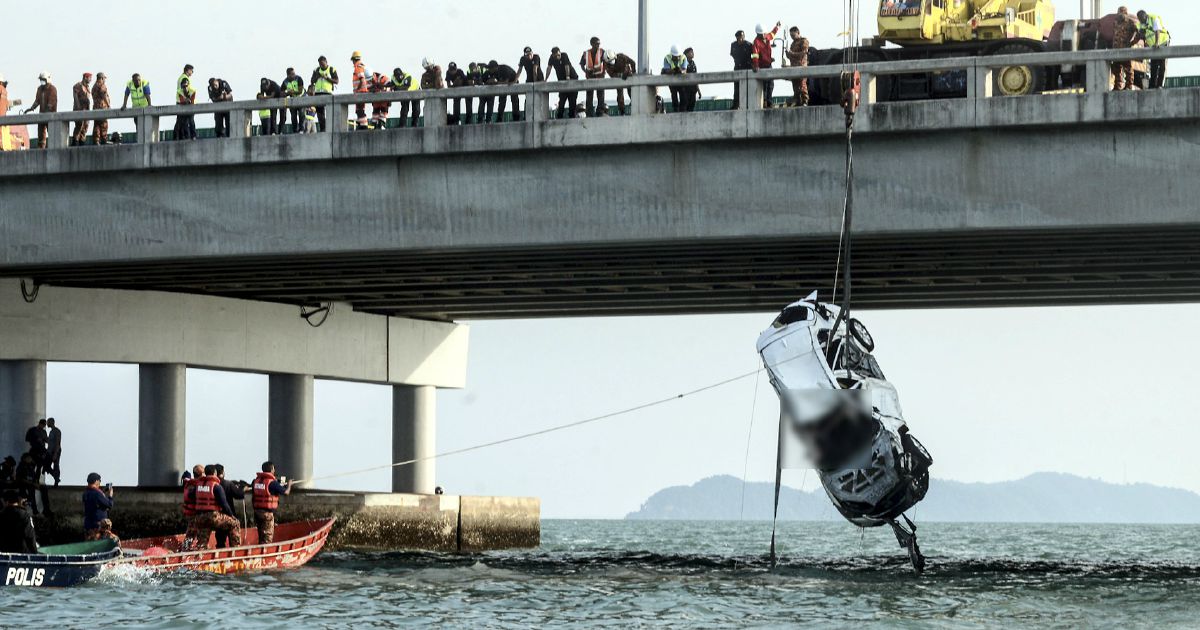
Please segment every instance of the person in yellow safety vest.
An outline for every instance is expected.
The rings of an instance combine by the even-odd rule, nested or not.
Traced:
[[[319,56],[318,61],[318,67],[314,69],[309,84],[314,87],[314,95],[332,95],[339,82],[337,70],[331,66],[325,56]],[[317,113],[319,128],[322,132],[326,130],[325,107],[317,107]]]
[[[1134,42],[1142,41],[1148,47],[1153,48],[1164,47],[1170,45],[1170,32],[1166,29],[1164,20],[1158,15],[1150,14],[1140,9],[1137,13],[1138,21],[1138,32]],[[1150,60],[1150,87],[1152,89],[1164,87],[1167,58]]]
[[[393,72],[391,83],[393,91],[416,91],[419,87],[418,83],[411,74],[404,72],[401,68],[396,67]],[[401,102],[399,122],[400,126],[404,127],[410,115],[411,109],[411,117],[412,127],[416,127],[420,116],[421,105],[419,100],[406,100]]]
[[[686,73],[686,58],[681,52],[677,45],[673,45],[670,50],[670,53],[664,57],[661,74],[666,75],[682,75]],[[681,100],[680,98],[682,91],[681,87],[673,85],[669,87],[673,113],[682,111],[680,106]]]
[[[281,89],[285,98],[301,97],[305,95],[305,88],[303,80],[296,72],[294,68],[290,67],[286,69],[286,75],[284,79],[281,83]],[[289,107],[291,123],[291,133],[302,133],[303,107]],[[280,127],[284,127],[285,121],[281,110]]]
[[[353,51],[351,58],[354,68],[352,76],[352,86],[353,92],[358,94],[371,92],[371,73],[366,67],[362,60],[362,54],[358,51]],[[366,103],[360,102],[355,104],[356,123],[357,129],[361,130],[369,128],[366,110]]]
[[[131,103],[133,108],[144,108],[152,105],[151,91],[149,83],[142,81],[139,73],[134,73],[127,84],[121,109],[126,110]],[[142,137],[141,121],[140,118],[135,118],[135,127],[139,135],[138,142],[146,142],[149,140]]]
[[[318,108],[314,105],[308,105],[304,110],[304,126],[303,133],[310,134],[316,133],[318,126]],[[305,95],[311,97],[315,96],[315,86],[310,84]]]
[[[391,103],[387,101],[373,102],[372,107],[371,128],[378,130],[382,130],[386,128],[388,114]],[[387,76],[377,73],[372,73],[371,78],[371,92],[378,93],[386,92],[392,89],[391,82]]]
[[[177,80],[177,90],[182,88],[185,78],[191,84],[191,78],[194,72],[194,67],[190,64],[186,64],[181,74]]]
[[[181,114],[176,117],[176,123],[174,129],[174,140],[195,140],[197,136],[194,120],[194,114]],[[176,104],[182,106],[195,105],[196,91],[191,85],[189,78],[185,76],[180,79]]]

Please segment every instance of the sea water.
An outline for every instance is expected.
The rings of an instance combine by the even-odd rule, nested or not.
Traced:
[[[7,588],[0,591],[0,627],[300,628],[305,627],[365,628],[407,625],[476,628],[569,625],[611,627],[974,627],[979,628],[1200,627],[1200,525],[919,524],[920,543],[929,559],[927,572],[917,576],[888,528],[861,530],[843,523],[781,523],[779,530],[780,562],[772,569],[768,560],[769,522],[545,521],[540,549],[478,554],[324,552],[303,569],[242,576],[181,573],[157,576],[136,572],[105,574],[95,583],[64,590]]]

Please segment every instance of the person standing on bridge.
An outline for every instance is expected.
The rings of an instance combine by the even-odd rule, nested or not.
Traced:
[[[84,73],[80,81],[73,86],[73,111],[90,111],[92,106],[91,91],[92,73]],[[71,141],[72,146],[85,144],[89,124],[87,120],[76,120],[74,124]]]
[[[778,21],[772,31],[766,32],[761,24],[756,25],[757,36],[753,44],[752,60],[753,64],[752,70],[756,71],[771,68],[773,64],[773,43],[782,25],[782,21]],[[763,108],[771,108],[773,104],[773,95],[774,81],[765,80],[762,87],[763,95]]]
[[[615,53],[606,50],[604,57],[605,68],[609,77],[613,78],[628,79],[636,74],[636,63],[633,58],[623,53]],[[616,92],[619,115],[627,115],[626,100],[627,91],[631,95],[631,91],[627,88],[618,88]],[[603,113],[607,115],[607,107]]]
[[[487,84],[488,80],[488,75],[485,64],[470,61],[467,74],[469,85],[474,86],[482,86]],[[475,123],[491,122],[494,106],[493,97],[489,96],[480,96],[478,107],[476,113]],[[468,101],[468,112],[470,109],[470,105]]]
[[[273,542],[276,511],[279,505],[279,497],[290,494],[292,483],[282,484],[277,479],[275,475],[275,467],[272,462],[268,461],[262,464],[262,472],[258,473],[252,484],[252,496],[256,526],[258,531],[259,544],[267,544]]]
[[[305,88],[303,80],[296,72],[294,68],[290,67],[286,71],[286,75],[281,84],[284,97],[289,98],[297,98],[305,95]],[[292,128],[290,133],[301,133],[303,129],[303,108],[297,107],[289,108],[291,124]],[[282,127],[284,123],[281,114],[280,126]]]
[[[42,72],[39,76],[40,84],[36,91],[33,104],[24,111],[25,115],[39,109],[42,114],[57,112],[57,88],[52,83],[50,73]],[[38,148],[43,149],[47,148],[48,128],[48,123],[39,123],[37,127],[38,135]]]
[[[584,73],[585,79],[604,79],[606,74],[605,52],[598,37],[592,37],[590,41],[590,48],[584,51],[579,64]],[[588,116],[607,116],[607,107],[605,103],[604,89],[598,90],[588,90],[586,96],[586,108]],[[594,98],[596,107],[593,109]]]
[[[1128,13],[1127,7],[1121,5],[1118,9],[1113,29],[1112,49],[1127,49],[1131,47],[1137,35],[1137,22]],[[1111,62],[1111,70],[1113,77],[1113,91],[1132,90],[1134,81],[1133,76],[1132,60]]]
[[[144,82],[139,73],[134,73],[126,86],[121,110],[125,110],[130,105],[135,108],[145,108],[152,106],[152,99],[150,86],[148,82]],[[135,126],[140,134],[143,132],[140,128],[141,123],[140,118],[135,118]],[[113,135],[118,140],[122,137],[118,134]],[[141,137],[140,142],[145,142],[148,140]],[[145,130],[147,134],[151,130]]]
[[[92,109],[95,110],[107,109],[111,107],[109,94],[107,86],[107,78],[105,72],[99,72],[96,76],[96,81],[92,88]],[[108,144],[108,123],[107,119],[97,119],[93,121],[93,131],[92,136],[94,145]]]
[[[352,82],[352,91],[356,94],[368,94],[371,90],[371,74],[362,60],[362,53],[354,50],[350,59],[353,65]],[[355,106],[355,122],[357,130],[369,129],[368,119],[365,102],[357,102]]]
[[[406,92],[418,90],[419,86],[419,79],[414,78],[410,73],[405,72],[397,66],[393,71],[390,84],[392,91]],[[411,111],[414,128],[420,116],[420,102],[413,100],[405,100],[400,102],[400,109],[399,126],[404,128]]]
[[[229,83],[223,79],[214,77],[209,79],[208,86],[208,94],[211,102],[216,103],[230,102],[233,100],[232,93],[232,89]],[[218,112],[214,114],[215,133],[216,137],[230,137],[230,112]]]
[[[734,71],[754,70],[753,61],[754,45],[746,40],[744,30],[739,30],[735,32],[735,39],[730,46],[730,55],[734,61]],[[732,109],[739,109],[740,105],[740,82],[735,81],[733,98]]]
[[[491,60],[487,67],[488,85],[514,85],[517,81],[517,73],[512,67],[505,64],[500,64],[495,60]],[[520,113],[518,96],[514,93],[507,97],[503,95],[498,97],[498,106],[495,118],[496,122],[504,122],[504,116],[506,109],[506,102],[511,98],[512,110],[512,121],[520,121]]]
[[[807,67],[809,63],[809,53],[810,47],[809,40],[801,35],[800,30],[796,25],[789,29],[789,35],[791,39],[791,43],[786,53],[789,62],[792,67]],[[807,78],[792,79],[793,93],[793,104],[798,107],[807,106],[809,102],[809,91]]]
[[[339,82],[338,75],[336,69],[330,66],[325,56],[319,56],[318,65],[314,70],[310,79],[310,85],[314,87],[314,94],[320,96],[331,96]],[[317,118],[320,131],[324,132],[326,128],[326,116],[325,107],[317,107]]]
[[[664,57],[661,75],[682,76],[686,71],[687,60],[677,45],[673,45],[670,50],[670,53]],[[682,88],[672,84],[669,89],[673,112],[682,112],[681,103],[681,96]]]
[[[551,70],[554,70],[556,81],[575,81],[579,78],[574,66],[558,46],[552,48],[550,57],[547,63],[546,74],[549,75]],[[565,117],[576,118],[578,91],[570,91],[568,92],[559,92],[556,117],[560,119]],[[563,116],[566,110],[567,115]]]
[[[440,90],[445,88],[445,83],[443,77],[443,71],[441,67],[428,57],[422,59],[423,74],[420,79],[420,89],[425,90]],[[419,111],[415,108],[412,122],[415,128],[419,121]],[[414,105],[419,104],[415,100]]]
[[[1137,14],[1139,25],[1135,42],[1140,41],[1144,42],[1147,47],[1156,48],[1169,46],[1171,38],[1163,20],[1159,15],[1149,14],[1144,10],[1139,10]],[[1167,62],[1165,58],[1150,60],[1150,89],[1156,89],[1164,87]]]
[[[459,125],[469,121],[471,114],[471,98],[466,98],[459,97],[450,99],[453,103],[453,114],[450,118],[450,124]],[[449,88],[456,88],[467,87],[469,84],[467,76],[463,70],[457,66],[456,62],[449,62],[445,78],[445,82]],[[466,106],[467,118],[464,120],[462,116],[462,107],[465,101]]]
[[[195,140],[197,136],[194,119],[194,114],[179,114],[176,118],[174,133],[175,140]],[[191,84],[190,78],[182,77],[177,90],[177,99],[176,104],[180,106],[195,106],[196,91]]]
[[[260,118],[261,122],[260,135],[278,135],[281,130],[281,122],[284,110],[270,107],[260,110]],[[272,100],[282,98],[282,91],[278,83],[263,76],[260,80],[260,90],[257,96],[257,100]]]

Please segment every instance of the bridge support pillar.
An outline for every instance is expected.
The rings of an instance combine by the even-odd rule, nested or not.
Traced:
[[[312,375],[270,374],[269,387],[268,457],[276,466],[279,473],[295,479],[311,479],[313,470],[313,379]]]
[[[138,486],[176,486],[184,466],[186,427],[186,366],[178,363],[140,364],[139,369],[139,405]]]
[[[434,456],[436,446],[436,386],[393,385],[392,455],[393,463]],[[392,468],[392,492],[433,494],[436,484],[434,459]]]
[[[759,110],[763,109],[763,83],[757,79],[755,74],[750,71],[742,71],[743,77],[739,79],[739,107],[743,110]]]
[[[39,420],[46,417],[46,362],[39,360],[0,360],[0,458],[10,455],[17,459],[25,452],[27,447],[24,440],[24,433]]]

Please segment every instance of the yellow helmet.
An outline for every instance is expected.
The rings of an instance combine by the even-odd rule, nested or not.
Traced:
[[[357,50],[352,53],[351,58],[352,59],[359,58],[363,57],[361,51],[357,51]]]

